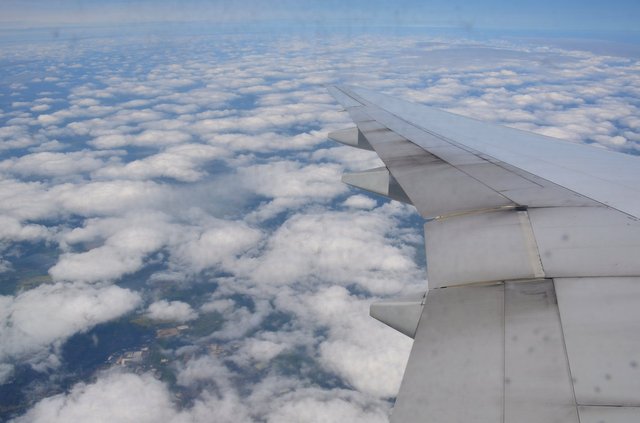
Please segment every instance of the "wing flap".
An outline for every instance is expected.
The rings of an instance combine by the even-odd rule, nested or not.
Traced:
[[[496,281],[546,277],[550,278],[567,277],[622,277],[640,275],[640,221],[610,208],[602,207],[553,207],[522,210],[510,209],[479,213],[473,213],[428,221],[425,225],[425,244],[428,263],[427,269],[429,288]]]
[[[493,282],[507,280],[540,278],[545,276],[535,241],[532,236],[527,211],[504,210],[487,213],[478,213],[433,220],[425,223],[425,234],[428,263],[427,269],[429,289],[482,282]]]
[[[391,420],[404,423],[432,421],[442,423],[476,422],[535,423],[561,422],[566,423],[579,423],[578,416],[553,285],[551,279],[525,282],[510,282],[492,285],[458,287],[429,290],[420,324],[416,332],[414,344]]]
[[[503,290],[500,285],[477,287],[461,287],[433,290],[428,292],[421,320],[415,335],[414,344],[391,418],[391,422],[408,423],[430,421],[441,423],[478,422],[501,422],[504,368],[503,328]]]

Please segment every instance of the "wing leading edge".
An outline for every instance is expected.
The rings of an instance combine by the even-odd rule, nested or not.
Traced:
[[[426,221],[425,226],[428,284],[428,294],[371,305],[371,315],[414,338],[414,344],[392,416],[392,422],[615,422],[640,421],[640,259],[640,163],[637,158],[474,120],[357,88],[331,87],[328,91],[346,108],[357,127],[329,134],[332,139],[354,147],[375,150],[385,167],[343,176],[344,182],[388,197],[413,204]]]

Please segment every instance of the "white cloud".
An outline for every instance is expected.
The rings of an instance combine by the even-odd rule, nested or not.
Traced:
[[[187,133],[176,131],[152,130],[147,130],[137,135],[121,134],[115,134],[101,135],[88,143],[98,149],[108,149],[119,148],[125,146],[130,146],[160,147],[167,145],[184,143],[191,140],[191,136]],[[142,116],[137,117],[142,118]]]
[[[14,373],[14,366],[10,364],[6,363],[0,363],[0,385],[2,385],[8,382],[13,375]]]
[[[226,422],[241,421],[296,422],[330,422],[337,421],[370,422],[386,422],[388,418],[388,411],[385,403],[380,403],[365,395],[354,391],[343,389],[325,389],[310,387],[294,379],[270,375],[255,385],[250,395],[245,398],[239,398],[234,388],[226,384],[231,374],[215,357],[205,356],[190,361],[182,366],[178,378],[178,383],[184,386],[195,386],[199,383],[216,383],[220,396],[205,392],[190,410],[185,410],[194,421],[209,421],[213,415],[219,421]]]
[[[149,305],[146,315],[150,318],[155,320],[185,322],[197,318],[198,314],[193,310],[189,304],[179,301],[172,301],[160,300]]]
[[[397,243],[395,230],[398,223],[394,216],[395,212],[401,215],[407,210],[401,205],[396,203],[381,207],[371,212],[332,212],[328,211],[294,215],[282,224],[269,240],[266,246],[266,250],[251,273],[252,278],[259,282],[287,285],[301,280],[318,279],[340,284],[358,284],[363,288],[375,293],[391,293],[399,291],[417,277],[418,271],[413,258],[414,251],[410,246]]]
[[[308,389],[302,392],[287,396],[278,401],[275,410],[268,415],[267,422],[274,423],[295,423],[299,422],[314,423],[335,422],[372,423],[384,423],[388,421],[387,412],[381,406],[373,407],[369,404],[364,404],[352,395],[341,395],[336,392],[318,392]]]
[[[42,239],[47,239],[51,238],[51,232],[46,226],[34,224],[23,224],[17,219],[7,216],[0,215],[0,240],[11,241],[32,241]]]
[[[89,329],[97,324],[116,318],[131,311],[137,307],[140,301],[140,294],[115,286],[89,286],[81,284],[59,283],[55,284],[44,284],[14,296],[0,296],[0,359],[5,360],[10,357],[19,358],[46,351],[50,344],[63,341],[75,333]]]
[[[184,182],[193,182],[201,179],[207,174],[199,169],[202,165],[211,160],[224,157],[227,153],[222,149],[206,145],[196,144],[183,144],[170,147],[159,153],[148,156],[143,159],[132,161],[125,164],[115,164],[104,167],[94,173],[95,177],[114,179],[125,178],[143,180],[162,177],[171,178]]]
[[[62,254],[58,262],[48,271],[55,280],[64,280],[92,282],[114,280],[141,269],[150,255],[164,248],[169,254],[169,263],[187,274],[197,273],[205,269],[219,266],[232,272],[242,254],[256,247],[262,237],[262,232],[240,221],[218,219],[204,214],[200,211],[181,211],[178,206],[177,216],[151,211],[142,211],[126,214],[120,217],[87,219],[84,226],[64,233],[60,236],[61,245],[67,249],[75,245],[88,244],[96,247],[82,252],[69,252]]]
[[[204,312],[218,311],[221,313],[226,313],[232,310],[235,306],[235,302],[231,299],[216,299],[206,303],[201,306],[201,310]]]
[[[36,175],[37,176],[53,176],[76,175],[98,169],[104,165],[104,161],[100,159],[100,154],[96,154],[88,151],[79,151],[81,152],[64,153],[42,152],[30,154],[0,162],[0,172],[9,172],[24,176]]]
[[[215,134],[207,137],[209,143],[213,145],[221,145],[230,150],[237,151],[249,151],[253,152],[285,150],[290,149],[308,149],[326,140],[326,135],[328,131],[309,131],[292,136],[270,132],[266,132],[257,134],[229,133]]]
[[[49,108],[50,110],[50,106],[46,104],[42,104],[38,105],[32,106],[30,110],[34,112],[43,112],[48,110]]]
[[[269,340],[252,338],[252,339],[247,340],[243,347],[245,353],[252,359],[260,362],[269,361],[286,349],[286,345]]]
[[[0,179],[0,213],[8,217],[12,217],[21,221],[27,219],[40,219],[48,217],[54,217],[57,213],[57,208],[54,199],[49,196],[46,190],[46,185],[39,182],[24,182],[17,180],[6,178]]]
[[[327,337],[321,340],[318,347],[320,362],[329,370],[338,374],[357,390],[376,397],[393,397],[397,393],[412,344],[411,339],[370,318],[368,314],[368,308],[373,299],[362,299],[351,295],[343,286],[322,287],[315,294],[297,295],[293,298],[285,290],[278,295],[277,306],[281,309],[293,312],[306,323],[328,328]]]
[[[8,271],[12,270],[12,267],[10,262],[4,259],[0,258],[0,273],[8,272]]]
[[[173,406],[170,392],[163,383],[148,375],[141,376],[114,372],[105,375],[92,384],[76,384],[68,394],[58,395],[43,399],[39,402],[23,417],[16,419],[16,423],[27,422],[37,423],[41,422],[52,423],[58,422],[62,423],[89,422],[122,423],[165,422],[169,423],[178,422],[188,422],[187,416],[181,415]]]
[[[364,195],[359,194],[357,195],[353,195],[348,198],[343,203],[343,205],[350,208],[359,209],[369,210],[373,208],[377,205],[377,202],[373,199]]]
[[[235,340],[244,338],[246,334],[252,331],[258,330],[266,316],[272,312],[273,308],[269,301],[263,298],[254,298],[254,306],[252,310],[245,306],[237,306],[232,310],[224,312],[225,323],[221,329],[215,332],[215,337],[219,339]],[[268,287],[264,290],[271,291]],[[229,287],[220,291],[226,291]]]
[[[57,140],[53,140],[51,141],[47,141],[42,143],[37,146],[31,147],[28,151],[35,152],[42,152],[55,151],[64,150],[67,146]]]
[[[4,150],[17,149],[27,147],[36,143],[37,141],[29,132],[27,127],[20,125],[14,120],[14,124],[6,124],[0,128],[0,151]]]
[[[236,264],[237,256],[257,246],[262,236],[260,231],[252,228],[243,222],[227,220],[214,220],[209,221],[202,231],[196,231],[189,239],[177,246],[173,252],[175,261],[184,264],[194,273],[210,267],[220,265],[232,272]]]
[[[53,186],[44,197],[50,202],[57,203],[67,212],[89,217],[99,215],[118,215],[129,211],[150,208],[161,201],[167,193],[167,189],[163,185],[149,181],[102,181],[74,184],[62,184]]]
[[[70,243],[93,241],[105,239],[103,245],[84,252],[63,254],[55,265],[48,270],[54,280],[79,281],[91,282],[115,280],[126,274],[137,271],[143,266],[144,260],[148,255],[156,251],[169,242],[169,238],[176,235],[178,228],[168,223],[165,215],[151,212],[147,214],[134,214],[121,218],[91,220],[88,225],[81,229],[77,229],[69,233],[64,239]]]
[[[201,382],[212,382],[220,384],[224,390],[231,391],[232,389],[228,383],[232,373],[215,357],[208,355],[195,358],[179,365],[177,379],[177,383],[182,386],[188,387],[195,386]]]
[[[252,216],[260,220],[268,219],[287,209],[299,207],[305,203],[327,201],[347,190],[346,186],[340,183],[341,168],[334,164],[307,164],[291,161],[278,161],[270,163],[250,166],[237,170],[246,187],[254,191],[258,195],[273,199],[255,212]]]

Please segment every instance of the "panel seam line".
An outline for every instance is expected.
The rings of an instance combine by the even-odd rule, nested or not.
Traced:
[[[566,344],[566,339],[564,331],[564,326],[562,322],[562,318],[560,310],[560,304],[558,298],[556,286],[556,282],[555,277],[552,281],[557,308],[558,317],[560,324],[560,329],[562,337],[562,343],[565,355],[568,370],[569,374],[569,380],[576,410],[577,417],[578,419],[578,423],[581,423],[579,408],[579,406],[576,395],[575,390],[574,380],[572,372]]]

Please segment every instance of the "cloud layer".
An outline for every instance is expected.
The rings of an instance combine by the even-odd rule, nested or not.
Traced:
[[[274,421],[386,421],[411,347],[411,340],[368,317],[368,306],[373,300],[425,290],[422,223],[411,207],[352,190],[339,182],[341,172],[380,166],[376,154],[327,143],[326,132],[352,125],[326,92],[325,84],[352,83],[486,120],[635,154],[640,144],[639,100],[640,66],[637,61],[514,41],[478,41],[430,36],[286,37],[260,38],[236,35],[155,40],[127,39],[78,41],[76,45],[29,43],[3,51],[3,82],[0,102],[0,275],[8,281],[0,299],[0,383],[16,387],[33,406],[16,421]],[[130,349],[146,348],[154,364],[136,370],[101,362],[78,381],[62,351],[71,337],[95,336],[95,328],[117,323],[129,328],[183,328],[169,339],[138,340]],[[43,377],[31,385],[14,376],[26,366]],[[31,68],[17,66],[27,57]]]

